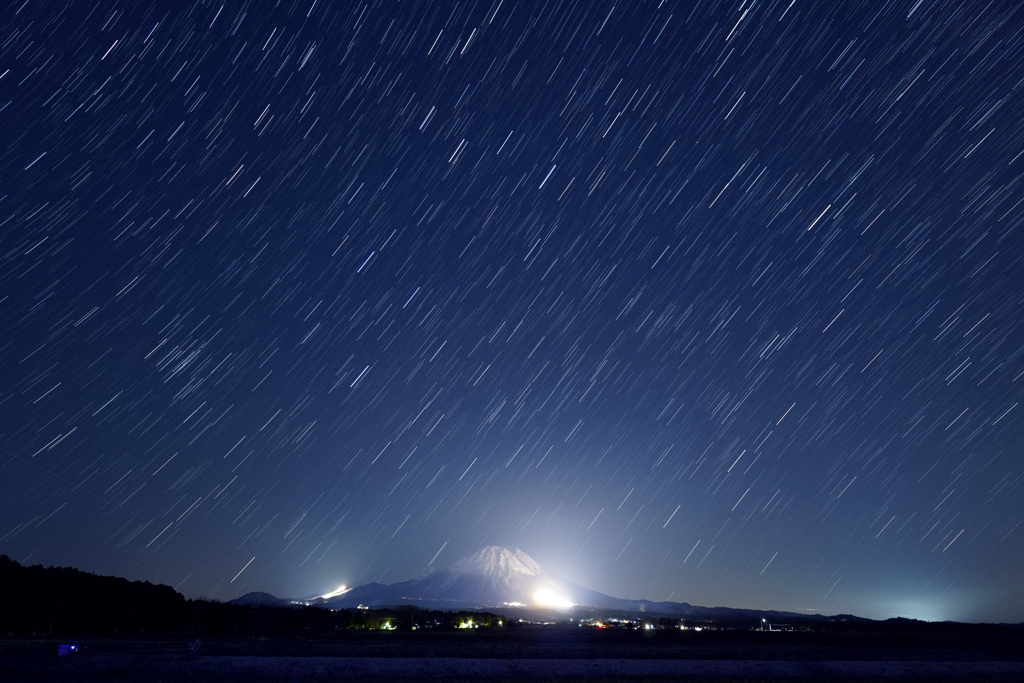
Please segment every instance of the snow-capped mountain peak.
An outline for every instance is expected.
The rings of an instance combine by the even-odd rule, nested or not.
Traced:
[[[352,589],[328,603],[332,606],[414,604],[437,607],[494,607],[527,606],[565,609],[577,604],[604,605],[617,605],[625,602],[582,587],[543,569],[538,562],[519,549],[496,546],[489,546],[446,567],[426,572],[417,578],[385,586],[370,584]]]
[[[524,601],[524,596],[531,595],[540,588],[547,588],[550,583],[549,577],[537,562],[520,550],[497,546],[489,546],[445,568],[439,570],[427,578],[431,592],[447,594],[457,587],[458,591],[472,593],[481,599],[485,596],[505,602]]]
[[[474,554],[459,561],[444,570],[459,575],[480,575],[492,580],[509,580],[540,576],[544,573],[538,563],[521,550],[497,546],[488,546]]]

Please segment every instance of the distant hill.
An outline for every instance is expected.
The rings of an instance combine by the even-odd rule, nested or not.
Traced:
[[[294,605],[291,601],[280,598],[265,592],[251,592],[230,601],[230,604],[254,607],[264,606],[281,607],[293,607]]]

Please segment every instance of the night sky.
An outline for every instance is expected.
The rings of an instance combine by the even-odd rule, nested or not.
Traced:
[[[0,28],[0,551],[25,564],[61,565],[169,584],[189,596],[227,600],[255,589],[293,598],[369,581],[402,581],[493,544],[519,547],[551,571],[613,596],[744,607],[975,621],[1024,620],[1024,290],[1020,256],[1024,247],[1024,6],[1014,2],[595,1],[367,2],[25,2],[4,9]]]

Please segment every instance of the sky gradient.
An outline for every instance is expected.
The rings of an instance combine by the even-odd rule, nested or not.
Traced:
[[[169,584],[187,595],[227,600],[254,589],[294,598],[360,582],[405,580],[494,544],[519,547],[548,569],[608,595],[726,606],[974,621],[1024,621],[1024,377],[1021,258],[1024,248],[1024,7],[1016,3],[918,2],[325,2],[16,3],[0,17],[0,549],[20,562],[62,565]]]

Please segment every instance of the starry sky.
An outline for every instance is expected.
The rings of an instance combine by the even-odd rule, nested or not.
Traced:
[[[1020,257],[1024,244],[1024,7],[1017,3],[737,1],[222,2],[24,2],[11,4],[0,22],[0,551],[23,563],[63,565],[168,584],[189,596],[227,600],[255,589],[293,598],[366,582],[405,580],[494,544],[521,548],[548,569],[608,595],[713,605],[974,621],[1024,620],[1024,338]]]

